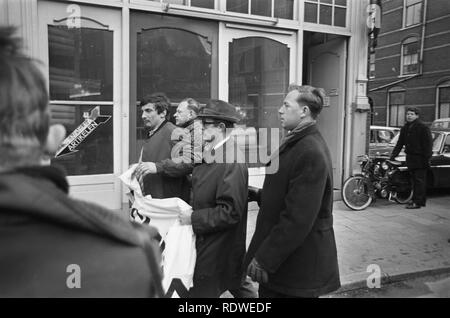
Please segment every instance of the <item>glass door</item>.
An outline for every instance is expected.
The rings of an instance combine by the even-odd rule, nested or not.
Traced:
[[[172,116],[179,102],[188,97],[193,98],[202,104],[206,103],[210,98],[217,98],[217,74],[218,23],[213,21],[205,21],[144,12],[132,12],[130,27],[130,163],[136,163],[144,141],[148,137],[141,118],[142,114],[138,105],[140,100],[147,95],[158,92],[164,92],[172,104],[170,112]]]
[[[56,155],[52,160],[52,165],[60,166],[67,172],[72,195],[114,209],[121,209],[121,186],[118,179],[120,172],[121,135],[120,124],[120,87],[118,83],[120,68],[120,11],[74,4],[38,1],[40,48],[41,60],[44,61],[48,77],[51,117],[51,122],[63,124],[67,131],[67,136]]]
[[[272,139],[268,137],[261,141],[261,132],[265,131],[269,137],[274,133],[280,138],[284,133],[279,121],[278,112],[290,83],[296,82],[296,33],[282,30],[255,30],[240,25],[228,24],[223,24],[221,30],[224,39],[221,49],[222,57],[219,59],[229,62],[221,64],[221,88],[220,97],[239,107],[244,119],[241,124],[245,129],[246,135],[250,137],[245,147],[250,166],[260,166],[264,160],[278,144],[274,144]]]

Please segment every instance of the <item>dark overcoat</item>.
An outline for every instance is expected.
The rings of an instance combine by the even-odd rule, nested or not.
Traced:
[[[401,129],[399,139],[392,153],[391,157],[393,158],[397,157],[404,145],[405,146],[406,160],[407,167],[412,170],[417,169],[424,169],[429,168],[429,161],[432,155],[432,139],[430,129],[418,119],[417,119],[410,123],[406,123]]]
[[[312,125],[297,133],[279,148],[279,167],[276,173],[266,175],[262,191],[260,208],[255,231],[246,258],[245,265],[248,265],[253,257],[269,272],[269,282],[263,286],[271,290],[288,295],[299,297],[316,297],[333,291],[339,288],[340,284],[337,255],[332,216],[333,202],[333,175],[332,164],[328,148],[316,126]]]
[[[197,283],[200,287],[208,281],[211,289],[211,281],[214,294],[208,294],[206,290],[196,292],[194,297],[216,297],[226,290],[238,288],[243,280],[244,269],[243,264],[246,245],[247,208],[248,170],[244,163],[221,163],[213,162],[198,165],[194,168],[192,176],[193,205],[192,222],[193,230],[196,235],[196,242],[197,256],[194,274],[194,287]],[[233,139],[224,147],[234,147]]]
[[[157,231],[151,227],[131,224],[127,218],[97,205],[77,200],[69,197],[66,179],[59,171],[52,167],[40,167],[0,173],[0,297],[152,297],[162,295],[159,248],[156,239]]]
[[[146,195],[150,194],[154,198],[160,198],[179,197],[189,203],[190,197],[190,184],[186,175],[178,176],[171,176],[164,174],[147,174],[144,178],[144,194]],[[160,126],[145,142],[142,149],[142,162],[152,162],[156,163],[166,159],[170,159],[172,150],[175,143],[172,139],[172,133],[177,127],[170,122],[164,121]]]

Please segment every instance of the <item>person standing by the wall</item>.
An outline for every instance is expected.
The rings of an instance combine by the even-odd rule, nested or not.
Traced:
[[[429,161],[432,155],[432,139],[430,129],[419,120],[419,110],[415,107],[408,107],[406,110],[406,119],[407,123],[401,128],[400,135],[397,143],[391,154],[391,160],[395,160],[395,159],[405,145],[406,160],[406,164],[410,172],[413,185],[413,196],[412,201],[407,204],[406,209],[417,209],[426,205],[426,191],[427,181],[426,183],[427,171],[429,168]]]
[[[340,288],[340,283],[332,214],[333,204],[333,170],[329,151],[316,125],[316,117],[322,111],[324,94],[322,90],[309,86],[301,86],[291,85],[279,112],[282,126],[288,132],[277,153],[271,157],[278,156],[279,168],[275,173],[266,175],[261,193],[251,193],[250,197],[258,199],[260,207],[254,235],[250,244],[245,263],[248,267],[248,275],[255,281],[259,282],[259,296],[263,298],[282,297],[317,297]]]

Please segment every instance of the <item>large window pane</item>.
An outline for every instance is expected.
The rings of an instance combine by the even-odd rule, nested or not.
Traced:
[[[205,102],[210,98],[211,86],[211,55],[212,45],[208,39],[197,34],[179,29],[171,28],[158,28],[143,31],[137,35],[137,99],[139,100],[146,95],[156,92],[164,92],[174,102],[180,101],[187,97],[193,97],[201,102]]]
[[[137,101],[148,95],[157,92],[164,92],[172,102],[177,103],[187,97],[191,97],[202,103],[206,103],[211,97],[211,75],[212,53],[212,43],[206,38],[198,34],[175,28],[156,28],[143,31],[137,34]],[[137,136],[137,149],[140,149],[140,144],[146,137],[146,132],[141,118],[142,114],[139,107],[136,118]],[[169,111],[173,114],[176,106]]]
[[[50,100],[93,100],[112,101],[113,97],[113,31],[85,28],[72,28],[70,29],[65,26],[48,26],[49,60]]]
[[[319,22],[317,20],[318,7],[317,4],[307,3],[305,3],[305,16],[304,18],[305,22],[315,23]]]
[[[347,0],[335,0],[335,5],[337,5],[346,6],[347,4]]]
[[[257,37],[250,37],[234,40],[229,47],[229,101],[239,107],[244,116],[246,126],[258,129],[263,128],[278,128],[277,133],[282,131],[279,121],[278,114],[278,109],[282,104],[285,93],[289,84],[289,49],[286,45],[270,39]],[[248,151],[258,151],[257,147],[249,148]],[[270,139],[267,147],[271,148]]]
[[[265,16],[271,16],[271,0],[252,0],[251,5],[251,14]]]
[[[249,0],[227,0],[227,4],[226,8],[228,12],[229,11],[241,13],[248,13]]]
[[[214,9],[214,0],[191,0],[191,6],[200,7],[205,8]]]
[[[334,25],[336,26],[345,27],[346,25],[346,10],[345,8],[341,8],[335,7],[334,10],[335,10],[334,17]]]
[[[276,2],[275,0],[274,11],[275,9],[274,15],[275,17],[287,19],[293,19],[293,14],[294,0],[277,0]]]
[[[51,122],[63,124],[67,131],[67,137],[65,141],[70,143],[62,147],[56,157],[51,160],[52,165],[57,165],[63,167],[69,176],[113,173],[113,106],[100,106],[96,109],[95,103],[90,106],[68,105],[56,105],[52,104],[50,107],[51,113]],[[79,129],[73,137],[69,135],[77,129]],[[95,117],[97,111],[98,110],[99,117]]]
[[[322,24],[331,25],[332,23],[332,7],[327,5],[320,5],[320,12],[319,23]]]

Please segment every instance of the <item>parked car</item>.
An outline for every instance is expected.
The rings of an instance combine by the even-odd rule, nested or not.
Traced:
[[[396,144],[400,130],[401,129],[396,127],[378,126],[370,126],[369,156],[373,157],[374,156],[389,156]]]
[[[450,128],[431,128],[431,130],[433,141],[433,152],[432,157],[430,160],[430,168],[429,173],[427,179],[427,188],[450,188]],[[405,162],[405,156],[400,154],[395,160]]]
[[[431,129],[450,129],[450,118],[442,118],[434,120],[432,124],[431,125]]]

